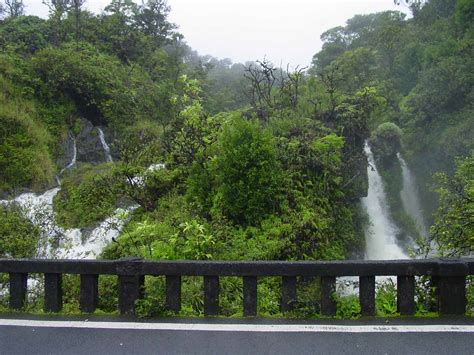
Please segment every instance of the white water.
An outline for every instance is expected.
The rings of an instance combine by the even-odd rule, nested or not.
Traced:
[[[62,175],[64,172],[65,171],[70,169],[76,165],[77,161],[77,146],[75,137],[70,132],[70,139],[72,140],[73,144],[73,156],[71,162],[65,167],[60,171],[59,175]]]
[[[86,237],[80,229],[65,229],[59,226],[55,222],[55,214],[53,208],[53,202],[54,198],[59,192],[61,188],[57,187],[40,194],[28,193],[21,194],[12,200],[0,200],[0,204],[5,205],[9,205],[15,203],[19,205],[24,209],[26,216],[29,220],[40,228],[41,232],[41,236],[37,251],[36,257],[41,258],[88,259],[93,259],[99,256],[104,247],[119,235],[127,220],[128,214],[136,208],[135,206],[127,209],[117,209],[113,215],[101,223]],[[61,170],[60,174],[76,165],[77,153],[76,140],[71,136],[73,144],[73,156],[71,161],[65,168]]]
[[[73,146],[73,156],[71,162],[59,172],[59,174],[55,176],[55,179],[58,186],[62,185],[61,184],[61,180],[60,177],[65,171],[70,169],[76,165],[77,161],[77,146],[75,137],[73,136],[71,132],[69,134],[69,138],[71,139]]]
[[[427,238],[429,235],[423,215],[418,193],[415,179],[408,167],[405,161],[400,154],[396,154],[400,163],[402,169],[403,183],[403,188],[400,194],[404,210],[411,217],[415,223],[418,231],[422,237]]]
[[[370,224],[366,231],[366,245],[365,260],[384,260],[407,259],[407,254],[397,245],[396,240],[397,228],[390,219],[387,208],[386,196],[383,185],[382,179],[376,168],[374,158],[369,146],[366,143],[365,150],[369,162],[368,175],[369,185],[368,196],[362,199],[362,204],[366,209],[370,220]]]
[[[373,154],[367,143],[364,148],[368,159],[368,181],[369,185],[367,197],[361,199],[362,204],[366,210],[369,217],[370,225],[365,229],[366,249],[364,257],[365,260],[386,260],[409,259],[409,256],[397,245],[396,240],[397,228],[390,219],[387,207],[387,200],[383,185],[383,181],[376,167]],[[357,295],[359,291],[358,286],[358,277],[339,277],[337,284],[337,291],[342,296]],[[396,277],[377,277],[377,285],[389,281],[396,283]]]
[[[107,244],[117,237],[126,222],[127,216],[134,208],[130,208],[126,210],[121,209],[117,209],[112,217],[108,218],[93,230],[86,239],[80,229],[65,229],[55,224],[55,214],[53,208],[53,199],[59,192],[61,188],[57,187],[39,195],[32,193],[26,193],[21,195],[10,201],[0,201],[0,204],[8,205],[12,203],[16,203],[23,207],[26,212],[26,217],[36,225],[40,227],[41,235],[36,257],[41,258],[84,259],[92,259],[96,258]]]
[[[146,182],[146,180],[149,174],[159,170],[167,168],[165,167],[167,166],[163,163],[156,163],[158,164],[153,164],[148,167],[144,174],[136,176],[131,179],[131,184],[135,186],[143,186]]]
[[[106,161],[109,162],[113,162],[113,159],[110,153],[110,148],[106,142],[104,133],[101,128],[97,127],[98,133],[99,131],[99,136],[104,152]]]

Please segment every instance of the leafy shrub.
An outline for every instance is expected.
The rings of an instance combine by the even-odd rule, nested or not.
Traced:
[[[0,257],[26,258],[35,256],[38,247],[38,243],[40,236],[40,229],[31,222],[25,217],[25,211],[19,206],[15,204],[8,206],[4,206],[0,204]]]
[[[68,98],[72,100],[81,114],[95,123],[114,123],[118,128],[133,121],[136,116],[136,102],[139,101],[138,90],[134,85],[134,75],[139,76],[143,74],[140,70],[131,72],[119,62],[118,58],[99,52],[91,43],[66,43],[59,47],[47,47],[37,52],[33,59],[33,67],[37,76],[41,79],[40,88],[44,95],[51,97]],[[124,84],[128,80],[128,85]]]
[[[166,315],[167,313],[165,305],[165,282],[164,277],[145,277],[145,293],[143,298],[136,301],[135,306],[136,314],[138,318],[147,318],[161,316]]]
[[[472,316],[474,316],[474,277],[472,276],[468,276],[466,282],[467,280],[466,287],[467,311],[467,315]]]
[[[356,295],[346,296],[342,297],[336,296],[336,300],[337,308],[336,317],[343,319],[350,319],[359,318],[361,314],[361,309],[359,300]]]
[[[277,210],[280,184],[281,180],[281,172],[277,161],[275,145],[271,133],[262,129],[258,123],[239,118],[224,125],[222,132],[218,139],[218,150],[214,160],[213,170],[215,174],[217,186],[213,209],[221,212],[235,222],[239,224],[247,224],[254,225],[268,214]]]
[[[99,276],[98,291],[99,296],[98,301],[97,309],[101,311],[109,313],[113,313],[117,312],[118,306],[118,277],[114,276],[104,275]]]
[[[108,165],[93,166],[89,165],[82,165],[78,170],[74,171],[62,181],[62,188],[54,200],[54,206],[56,213],[56,219],[59,224],[69,228],[80,228],[90,226],[94,223],[102,220],[111,215],[115,208],[116,202],[118,197],[112,186],[107,184],[103,177],[109,173],[110,169]]]
[[[4,77],[0,75],[0,190],[8,191],[22,187],[29,187],[35,189],[45,188],[53,179],[55,169],[48,150],[50,139],[48,132],[39,123],[35,106],[33,102],[23,99],[16,90]]]
[[[388,315],[392,315],[397,313],[396,286],[392,279],[387,279],[389,280],[383,282],[377,289],[376,298],[375,303],[376,301],[376,306],[377,314],[383,316]]]

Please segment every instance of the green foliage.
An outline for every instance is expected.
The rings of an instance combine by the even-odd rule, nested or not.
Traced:
[[[152,0],[141,3],[114,0],[99,16],[82,10],[80,2],[70,9],[61,2],[51,3],[49,19],[13,14],[0,23],[0,192],[12,193],[24,188],[40,190],[49,187],[57,169],[53,161],[61,157],[61,146],[68,131],[78,137],[84,117],[94,125],[107,126],[116,162],[93,167],[79,162],[77,169],[68,170],[55,201],[56,220],[64,227],[87,227],[109,216],[117,206],[138,206],[120,235],[104,252],[102,257],[114,259],[129,256],[163,260],[296,260],[341,259],[363,254],[363,216],[357,201],[367,193],[367,161],[362,147],[369,137],[389,198],[392,217],[407,235],[416,229],[402,210],[400,195],[402,176],[396,157],[403,142],[404,154],[420,182],[426,211],[436,206],[427,191],[433,171],[443,171],[438,188],[441,204],[432,232],[442,255],[472,254],[472,157],[454,163],[454,156],[469,156],[473,147],[472,97],[473,61],[472,0],[432,0],[413,8],[413,18],[394,11],[355,16],[342,26],[331,29],[320,36],[324,43],[309,71],[276,68],[266,60],[244,65],[199,55],[187,46],[168,19],[169,8],[164,0]],[[24,218],[19,207],[1,208],[0,255],[33,256],[40,231]],[[140,317],[165,315],[163,301],[164,279],[146,278],[147,296],[136,304]],[[279,301],[282,282],[275,277],[259,281],[259,312],[264,315],[280,315]],[[183,315],[203,315],[202,279],[183,278]],[[221,304],[225,315],[241,315],[242,281],[226,277],[222,282]],[[300,304],[295,316],[317,313],[318,280],[302,280]],[[111,313],[117,306],[116,278],[100,277],[99,309]],[[377,313],[387,316],[396,312],[393,284],[386,284],[377,291]],[[337,297],[338,317],[357,318],[361,307],[355,297]],[[66,312],[77,312],[78,280],[67,277]],[[422,297],[422,290],[432,292],[428,280],[418,281],[418,312],[429,312],[434,297]]]
[[[118,240],[107,247],[103,253],[103,258],[114,259],[130,256],[139,256],[148,259],[154,258],[161,259],[178,259],[181,257],[176,254],[169,241],[174,235],[180,232],[178,226],[186,221],[189,221],[192,217],[183,197],[172,193],[171,193],[158,200],[158,204],[153,212],[137,212],[128,224]]]
[[[218,240],[216,248],[221,251],[221,258],[232,260],[277,260],[282,258],[282,252],[288,243],[288,236],[291,230],[291,226],[283,222],[280,218],[273,216],[269,216],[256,226],[249,226],[245,228],[236,228],[231,231],[231,235],[226,237],[222,235],[220,240]]]
[[[236,118],[235,120],[224,125],[217,142],[218,146],[216,155],[212,162],[216,180],[216,193],[213,203],[213,209],[222,213],[237,223],[253,224],[261,220],[264,216],[277,210],[278,206],[279,185],[281,181],[281,172],[278,165],[275,146],[271,133],[263,130],[258,123]]]
[[[281,316],[280,304],[281,296],[281,278],[273,277],[269,277],[259,281],[258,288],[259,294],[257,308],[259,314],[265,317],[276,316]]]
[[[415,302],[416,311],[416,315],[427,315],[436,310],[438,304],[437,298],[436,289],[433,284],[433,280],[428,276],[415,277],[415,296],[416,304]]]
[[[466,298],[467,304],[466,311],[467,315],[472,316],[474,316],[474,277],[469,275],[466,279]]]
[[[9,48],[21,53],[32,53],[47,46],[48,42],[48,32],[46,24],[46,21],[35,16],[20,16],[22,17],[17,17],[4,22],[3,26],[0,27],[0,48],[10,47]]]
[[[378,126],[376,130],[372,134],[370,141],[372,150],[376,159],[380,159],[382,163],[386,163],[392,161],[396,158],[396,154],[400,151],[401,147],[402,132],[400,128],[395,124],[390,122],[386,122]]]
[[[142,168],[145,167],[147,168],[152,165],[160,162],[159,160],[163,153],[163,126],[158,123],[159,122],[148,120],[140,120],[134,124],[126,127],[120,135],[120,159],[130,165],[135,165]]]
[[[472,137],[474,127],[472,117],[472,74],[473,41],[471,20],[472,0],[458,1],[429,0],[412,7],[413,17],[407,20],[403,14],[391,11],[367,15],[359,15],[347,21],[347,26],[330,29],[321,37],[324,42],[322,51],[315,55],[310,73],[318,75],[327,94],[321,106],[327,105],[334,108],[332,114],[326,117],[327,121],[335,120],[338,106],[344,108],[344,102],[365,86],[375,88],[380,103],[367,118],[368,127],[377,127],[380,123],[397,125],[403,133],[404,156],[417,178],[426,220],[432,221],[431,214],[435,212],[438,198],[429,191],[434,181],[431,175],[440,170],[452,175],[455,169],[454,160],[455,156],[467,156],[473,148]],[[381,133],[378,128],[372,135],[372,148],[378,159],[389,170],[394,154],[400,146],[398,130],[394,129],[391,144],[381,144],[387,139],[378,139]],[[346,146],[355,157],[357,144],[353,145],[351,137],[358,137],[346,134]],[[347,165],[353,177],[358,170],[348,160]],[[342,114],[350,114],[354,111],[345,109]],[[359,196],[363,196],[363,190],[355,190]],[[400,221],[405,218],[394,217]],[[362,182],[356,185],[362,188]]]
[[[76,314],[80,313],[79,299],[80,299],[80,275],[63,275],[61,280],[62,284],[63,296],[63,307],[62,312],[66,314]]]
[[[54,206],[56,214],[56,222],[61,225],[67,228],[81,228],[90,226],[95,223],[103,220],[112,214],[115,208],[118,195],[109,185],[106,185],[104,176],[110,175],[110,167],[106,165],[94,166],[86,165],[82,165],[79,169],[74,171],[62,180],[61,189],[54,199]]]
[[[397,293],[396,288],[396,284],[390,279],[385,281],[377,288],[376,297],[376,306],[377,314],[381,316],[393,315],[397,313],[397,302],[396,297]]]
[[[456,163],[457,169],[452,179],[445,174],[441,173],[437,175],[438,183],[436,190],[440,197],[440,205],[436,215],[435,223],[431,229],[432,238],[436,245],[437,251],[442,255],[456,256],[465,255],[470,255],[474,249],[474,152],[469,157],[463,158],[457,158]]]
[[[80,44],[65,44],[59,48],[46,48],[38,52],[33,59],[34,70],[38,76],[47,86],[43,85],[41,89],[48,98],[66,96],[74,101],[79,112],[87,118],[96,123],[113,123],[118,126],[122,125],[127,122],[132,122],[136,115],[136,98],[139,94],[139,90],[134,84],[135,74],[130,78],[130,73],[116,58],[99,52],[91,44],[82,43]]]
[[[164,278],[150,277],[146,277],[144,287],[145,293],[143,298],[136,301],[135,307],[137,318],[147,318],[160,316],[167,315],[164,298],[158,295],[165,295],[165,282]]]
[[[191,220],[190,222],[186,222],[179,225],[179,232],[172,236],[169,241],[172,246],[175,250],[181,250],[182,258],[187,259],[203,260],[212,259],[211,251],[215,243],[214,237],[206,231],[205,226],[201,224],[196,220]]]
[[[221,112],[237,110],[249,105],[249,99],[245,94],[247,83],[244,77],[244,65],[238,63],[232,64],[229,59],[219,60],[211,58],[209,62],[210,67],[207,77],[207,86],[205,89],[204,108],[213,115]]]
[[[29,187],[35,189],[40,189],[45,187],[53,180],[54,167],[48,149],[50,138],[49,133],[39,124],[38,115],[34,103],[23,98],[16,88],[0,74],[0,190],[9,191],[23,187]]]
[[[158,164],[146,168],[125,162],[120,162],[114,165],[110,175],[103,177],[103,182],[111,191],[111,193],[116,193],[128,200],[137,204],[147,212],[151,212],[157,207],[159,199],[165,196],[174,189],[181,177],[179,170],[171,170]]]
[[[99,277],[98,290],[99,295],[97,308],[103,312],[112,313],[117,312],[118,306],[118,279],[116,276],[102,275]]]
[[[344,319],[354,319],[359,318],[361,313],[361,309],[358,297],[355,295],[349,295],[351,296],[339,297],[336,296],[336,300],[337,308],[336,317]]]
[[[181,99],[185,107],[181,110],[175,123],[171,147],[169,149],[172,164],[188,167],[194,163],[202,164],[208,149],[212,144],[216,140],[220,124],[221,116],[208,117],[204,111],[200,101],[199,95],[200,89],[194,82],[188,82],[189,86]],[[188,95],[192,95],[197,97],[188,97]]]
[[[456,21],[462,29],[466,29],[470,27],[472,28],[472,24],[474,23],[474,2],[471,0],[458,0],[456,3]]]
[[[38,248],[38,243],[40,236],[40,229],[31,222],[25,217],[25,211],[19,206],[15,204],[7,206],[0,205],[0,257],[26,258],[35,256]]]

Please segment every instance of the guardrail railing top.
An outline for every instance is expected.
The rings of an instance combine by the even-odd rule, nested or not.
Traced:
[[[62,307],[62,274],[79,274],[81,279],[80,292],[80,307],[83,312],[94,312],[97,306],[99,275],[114,275],[118,277],[119,310],[121,314],[135,314],[135,301],[143,297],[145,276],[166,276],[166,306],[170,311],[179,312],[181,305],[181,276],[199,276],[204,278],[204,315],[219,315],[219,277],[234,276],[243,277],[243,298],[244,316],[257,316],[257,278],[276,276],[282,278],[281,307],[282,312],[293,310],[297,297],[296,286],[298,276],[320,277],[321,299],[320,297],[321,314],[330,316],[336,314],[337,306],[333,296],[336,284],[336,277],[351,276],[359,276],[359,297],[362,315],[370,316],[375,314],[375,276],[397,276],[397,303],[399,312],[403,315],[413,315],[415,311],[415,276],[430,276],[437,293],[439,314],[466,314],[466,276],[474,274],[474,258],[371,261],[355,260],[333,261],[152,261],[135,258],[115,260],[57,260],[35,259],[0,259],[0,273],[9,273],[9,287],[10,307],[14,309],[22,309],[27,301],[27,286],[28,274],[35,273],[44,274],[44,309],[48,312],[59,312]]]

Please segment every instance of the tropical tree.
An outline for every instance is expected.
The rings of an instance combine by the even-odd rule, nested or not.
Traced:
[[[435,243],[434,247],[441,255],[456,256],[471,255],[474,251],[474,151],[471,156],[464,158],[458,158],[456,161],[457,170],[451,179],[446,173],[441,173],[437,174],[438,185],[435,191],[439,194],[440,200],[440,205],[436,214],[435,222],[430,231],[432,235],[432,239]]]
[[[23,15],[24,13],[24,9],[25,7],[22,0],[5,0],[5,2],[3,9],[5,13],[6,12],[7,16],[11,18],[15,18]]]

